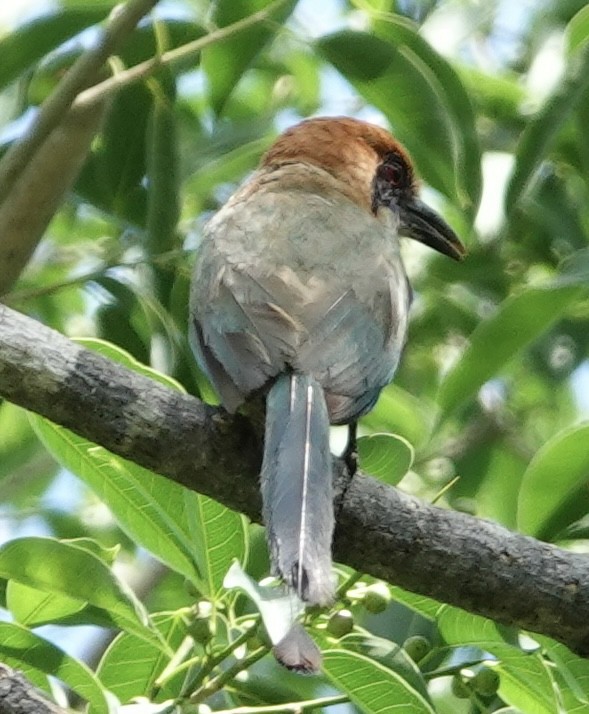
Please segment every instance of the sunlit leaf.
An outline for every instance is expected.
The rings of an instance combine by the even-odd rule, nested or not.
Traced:
[[[567,525],[587,512],[589,508],[589,494],[587,488],[589,473],[589,424],[585,423],[570,428],[556,435],[543,446],[535,455],[523,476],[518,501],[518,530],[548,541]]]
[[[31,414],[31,422],[45,445],[59,462],[86,482],[109,507],[117,519],[122,529],[162,561],[194,582],[205,595],[214,598],[221,586],[223,578],[233,559],[244,560],[246,555],[245,518],[204,496],[188,490],[169,479],[159,476],[96,445],[55,424]],[[123,351],[105,342],[85,339],[79,341],[88,347],[174,389],[180,388],[175,381],[140,364]]]
[[[67,654],[60,648],[23,627],[12,623],[0,622],[0,658],[4,664],[21,670],[23,674],[33,681],[37,681],[40,673],[57,677],[91,705],[95,714],[108,714],[115,711],[115,707],[110,707],[107,695],[100,682],[84,663]]]
[[[406,681],[400,674],[361,654],[335,648],[323,651],[323,671],[330,681],[339,689],[347,694],[352,702],[365,714],[387,714],[396,710],[401,711],[405,714],[433,714],[434,710],[427,700]]]
[[[438,614],[437,621],[441,636],[448,643],[462,646],[471,645],[489,653],[497,662],[494,667],[500,676],[499,694],[504,701],[526,712],[533,712],[537,714],[555,714],[560,711],[558,707],[558,697],[549,668],[538,650],[528,651],[506,641],[496,625],[491,621],[451,607],[444,607]]]
[[[273,644],[278,644],[290,630],[294,622],[304,609],[304,605],[294,592],[281,586],[264,586],[257,583],[235,562],[228,571],[224,580],[224,587],[231,589],[238,589],[244,591],[260,613],[269,637]]]
[[[571,54],[581,49],[585,43],[589,40],[589,6],[585,5],[572,18],[567,26],[566,30],[567,50]]]
[[[132,698],[143,696],[155,690],[156,681],[170,661],[170,657],[159,649],[132,634],[125,632],[119,634],[111,643],[102,656],[97,671],[97,675],[102,683],[123,703],[129,702]],[[186,627],[179,613],[159,613],[153,616],[154,623],[172,651],[177,651],[186,635]],[[158,700],[168,699],[175,695],[164,686],[158,693]]]
[[[376,432],[390,432],[403,437],[416,448],[422,445],[427,439],[431,431],[434,420],[435,406],[411,394],[394,383],[390,383],[381,393],[373,410],[363,418],[362,423]]]
[[[7,606],[18,623],[23,625],[34,626],[58,621],[63,618],[83,610],[86,604],[84,601],[68,597],[62,593],[48,592],[34,588],[10,579],[6,590]]]
[[[362,655],[396,673],[404,680],[427,701],[430,702],[426,683],[419,668],[402,647],[391,641],[375,635],[369,632],[360,630],[351,633],[342,638],[340,642],[347,650]]]
[[[46,54],[86,28],[107,18],[110,2],[94,2],[70,8],[63,8],[56,12],[42,16],[22,25],[0,39],[0,55],[2,59],[0,66],[0,87],[4,87],[26,71]]]
[[[103,561],[88,551],[68,543],[58,541],[50,538],[27,537],[9,541],[0,548],[0,577],[11,579],[37,589],[57,593],[92,604],[97,607],[105,609],[120,627],[159,645],[159,640],[149,625],[149,619],[144,608],[127,585],[117,577]]]

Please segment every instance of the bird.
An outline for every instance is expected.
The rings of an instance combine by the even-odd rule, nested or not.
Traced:
[[[265,399],[265,429],[261,477],[262,511],[274,573],[308,605],[328,606],[334,599],[331,552],[334,524],[331,456],[329,442],[330,425],[348,424],[350,436],[346,453],[354,469],[355,423],[374,406],[382,389],[393,379],[406,339],[412,293],[400,253],[400,237],[412,238],[453,259],[462,260],[466,250],[451,227],[418,197],[419,185],[407,150],[384,128],[352,117],[316,117],[299,122],[281,134],[261,159],[259,167],[205,226],[191,286],[189,334],[195,357],[219,395],[224,408],[231,413],[261,394]],[[283,659],[295,669],[313,668],[295,646]]]

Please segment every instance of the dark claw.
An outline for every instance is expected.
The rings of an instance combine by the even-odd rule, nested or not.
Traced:
[[[346,448],[343,454],[343,459],[346,465],[350,477],[352,477],[356,474],[358,467],[357,435],[357,422],[353,421],[348,426],[348,440]]]

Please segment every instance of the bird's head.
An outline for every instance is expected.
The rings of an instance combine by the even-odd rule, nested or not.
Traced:
[[[317,118],[306,120],[284,132],[272,146],[262,160],[263,168],[302,162],[320,167],[336,178],[346,196],[377,216],[382,207],[392,211],[397,216],[399,235],[415,239],[456,260],[462,260],[466,250],[454,232],[441,217],[418,198],[418,186],[408,153],[385,129],[360,120],[342,117],[338,118]]]

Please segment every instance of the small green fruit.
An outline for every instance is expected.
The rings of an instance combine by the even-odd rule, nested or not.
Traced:
[[[468,685],[464,680],[460,673],[457,673],[453,675],[451,686],[451,690],[455,697],[461,699],[468,699],[471,695],[471,691]]]
[[[327,626],[327,632],[331,635],[337,638],[340,638],[352,631],[354,624],[353,615],[348,609],[343,609],[335,612],[329,618]]]
[[[416,663],[420,662],[431,649],[431,642],[426,637],[419,635],[415,635],[406,639],[403,645],[403,648],[409,657]]]
[[[385,583],[375,583],[367,588],[362,601],[365,608],[368,612],[375,614],[383,612],[389,604],[391,600],[390,592]]]
[[[497,692],[500,682],[500,677],[497,671],[489,667],[482,667],[471,680],[471,685],[476,692],[482,696],[487,697],[494,696]]]

